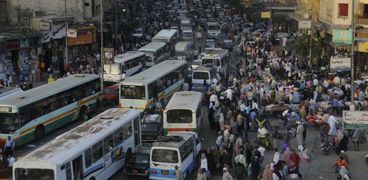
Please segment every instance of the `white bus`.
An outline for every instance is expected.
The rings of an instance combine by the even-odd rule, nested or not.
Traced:
[[[121,82],[126,77],[133,75],[141,70],[142,67],[146,60],[146,57],[144,52],[134,51],[128,51],[128,52],[121,54],[118,55],[114,57],[114,63],[110,63],[104,64],[104,81],[111,82]]]
[[[144,52],[148,58],[147,59],[144,66],[151,67],[160,62],[164,60],[170,56],[171,54],[170,48],[168,44],[163,42],[152,42],[138,49],[138,51]]]
[[[134,110],[123,110],[119,108],[114,108],[108,110],[86,122],[63,134],[22,158],[13,164],[13,180],[80,180],[84,179],[91,180],[106,180],[118,171],[125,163],[126,159],[130,158],[140,144],[140,131],[139,112]]]
[[[33,140],[38,140],[46,134],[72,121],[79,119],[86,119],[89,111],[95,109],[97,105],[101,102],[100,78],[98,75],[90,74],[78,74],[59,79],[54,82],[37,87],[2,99],[0,103],[0,140],[3,144],[8,136],[10,136],[15,140],[17,147]]]
[[[228,73],[229,62],[228,55],[229,55],[228,50],[223,49],[219,48],[206,48],[204,53],[201,58],[202,64],[203,66],[212,67],[218,69],[222,75],[222,77],[227,77]]]
[[[157,141],[153,143],[151,150],[150,157],[150,174],[149,179],[176,179],[175,166],[179,167],[182,173],[183,179],[187,178],[195,169],[196,167],[198,149],[201,145],[201,143],[197,136],[190,132],[187,133],[183,132],[179,132],[174,134],[170,134],[167,136],[160,137]]]
[[[174,93],[181,89],[184,83],[185,78],[187,69],[186,65],[187,65],[186,61],[172,60],[167,60],[160,63],[133,76],[127,78],[123,81],[120,84],[119,103],[121,108],[131,108],[143,110],[152,109],[154,106],[154,100],[161,100],[166,104],[173,93]]]
[[[162,30],[158,32],[154,37],[153,35],[152,42],[162,42],[167,43],[170,48],[171,51],[173,52],[175,45],[178,40],[178,34],[177,30],[173,29],[162,29]]]
[[[182,131],[191,131],[195,132],[199,134],[203,124],[202,119],[202,93],[193,91],[181,91],[175,93],[170,100],[165,109],[163,115],[163,121],[164,135],[171,132]]]

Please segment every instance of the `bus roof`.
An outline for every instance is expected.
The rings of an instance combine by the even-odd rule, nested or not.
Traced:
[[[18,106],[20,107],[37,101],[56,94],[65,90],[75,87],[79,85],[99,78],[99,76],[94,74],[75,74],[77,75],[72,75],[67,77],[58,79],[54,82],[36,87],[32,89],[23,92],[16,95],[5,98],[0,102],[0,106]]]
[[[129,51],[122,54],[119,54],[114,57],[114,62],[117,63],[123,63],[132,59],[133,59],[137,58],[141,56],[145,56],[145,53],[144,52],[136,51]]]
[[[177,42],[175,46],[175,50],[178,51],[185,51],[186,47],[191,44],[191,42],[185,41],[179,41],[181,42]]]
[[[228,52],[228,50],[219,48],[206,48],[205,51],[204,56],[201,58],[206,58],[221,57],[225,56]]]
[[[152,42],[144,46],[139,49],[138,50],[138,51],[149,52],[154,52],[162,48],[167,44],[163,42]]]
[[[163,41],[167,43],[171,40],[172,37],[176,36],[177,32],[177,30],[173,29],[163,29],[157,33],[152,39],[153,42],[159,42]]]
[[[154,142],[152,148],[157,147],[167,147],[178,148],[180,147],[192,137],[193,137],[193,135],[189,133],[178,133],[173,135],[174,136],[178,136],[182,137],[182,140],[178,141],[173,140],[171,141],[159,141],[159,140]],[[169,136],[165,136],[162,138],[173,136],[171,135],[167,135]]]
[[[104,112],[84,123],[61,135],[27,155],[22,158],[15,163],[22,163],[22,161],[34,161],[47,162],[59,165],[63,164],[68,161],[72,160],[76,154],[84,152],[87,147],[90,147],[119,128],[124,124],[133,118],[139,117],[139,111],[133,110],[123,110],[119,108],[112,108]]]
[[[182,91],[174,93],[170,100],[165,109],[167,110],[174,109],[195,109],[195,111],[200,104],[201,104],[202,98],[202,93],[193,91]]]
[[[198,71],[210,71],[208,72],[214,71],[213,67],[200,66],[198,67],[194,69],[193,68],[193,72]]]
[[[135,75],[127,78],[123,81],[121,83],[125,85],[141,85],[148,84],[169,73],[180,67],[185,65],[187,63],[186,61],[176,60],[167,60],[162,62]]]

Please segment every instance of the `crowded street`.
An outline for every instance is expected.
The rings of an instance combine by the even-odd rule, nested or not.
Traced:
[[[366,40],[368,29],[368,2],[363,1],[281,0],[268,1],[264,0],[152,0],[132,1],[126,0],[86,0],[82,3],[72,0],[61,2],[48,0],[53,6],[29,4],[25,1],[19,5],[11,1],[0,1],[0,35],[0,179],[25,180],[112,180],[129,179],[218,180],[290,180],[294,179],[315,180],[365,180],[368,176],[368,72]],[[28,14],[30,8],[33,15],[29,20],[21,16]],[[3,4],[7,8],[1,13]]]

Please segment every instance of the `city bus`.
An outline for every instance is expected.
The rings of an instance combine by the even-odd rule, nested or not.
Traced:
[[[150,154],[150,172],[149,179],[176,179],[175,166],[179,167],[183,177],[183,179],[187,178],[195,169],[198,153],[200,151],[196,150],[201,146],[201,143],[197,136],[194,136],[192,132],[177,132],[177,133],[164,136],[160,137],[157,141],[153,143]]]
[[[152,42],[148,44],[137,50],[145,53],[147,58],[145,64],[145,66],[150,67],[154,66],[156,64],[161,62],[167,58],[171,55],[170,48],[168,44],[163,42]]]
[[[212,67],[218,69],[220,73],[221,73],[223,78],[226,78],[228,73],[229,62],[228,55],[228,50],[223,49],[219,48],[206,48],[204,53],[201,58],[202,64],[203,66]]]
[[[134,51],[129,51],[122,54],[120,54],[114,57],[114,63],[108,63],[104,64],[104,81],[109,82],[120,82],[126,77],[133,75],[141,70],[146,60],[146,57],[144,52]]]
[[[201,128],[202,124],[202,93],[193,91],[181,91],[175,93],[171,98],[164,111],[163,116],[163,122],[164,134],[177,131],[193,131],[200,135]]]
[[[178,38],[178,34],[177,30],[173,29],[162,29],[162,30],[158,32],[154,37],[153,35],[152,42],[163,42],[168,44],[169,48],[173,54],[175,46],[176,42],[177,44]],[[173,55],[172,53],[171,55]]]
[[[123,110],[119,108],[113,108],[106,111],[88,121],[61,135],[15,162],[13,166],[13,180],[33,180],[37,179],[44,180],[80,180],[84,179],[89,180],[106,180],[124,166],[126,159],[129,159],[140,145],[140,112],[133,110]]]
[[[135,75],[127,78],[120,83],[119,103],[121,108],[132,108],[142,110],[153,110],[155,101],[159,100],[165,104],[166,104],[173,93],[177,92],[183,87],[187,69],[186,64],[187,66],[187,61],[171,60],[167,60],[158,64]]]
[[[0,139],[3,144],[7,137],[11,136],[15,141],[16,146],[20,146],[33,140],[38,140],[46,134],[72,121],[79,119],[86,119],[88,115],[88,112],[92,112],[101,102],[100,76],[92,74],[78,74],[62,78],[50,83],[19,93],[19,94],[2,99],[0,103]]]

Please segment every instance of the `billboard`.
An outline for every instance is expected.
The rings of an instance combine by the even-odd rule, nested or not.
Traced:
[[[368,111],[344,111],[343,114],[343,125],[344,129],[357,129],[368,128]]]

